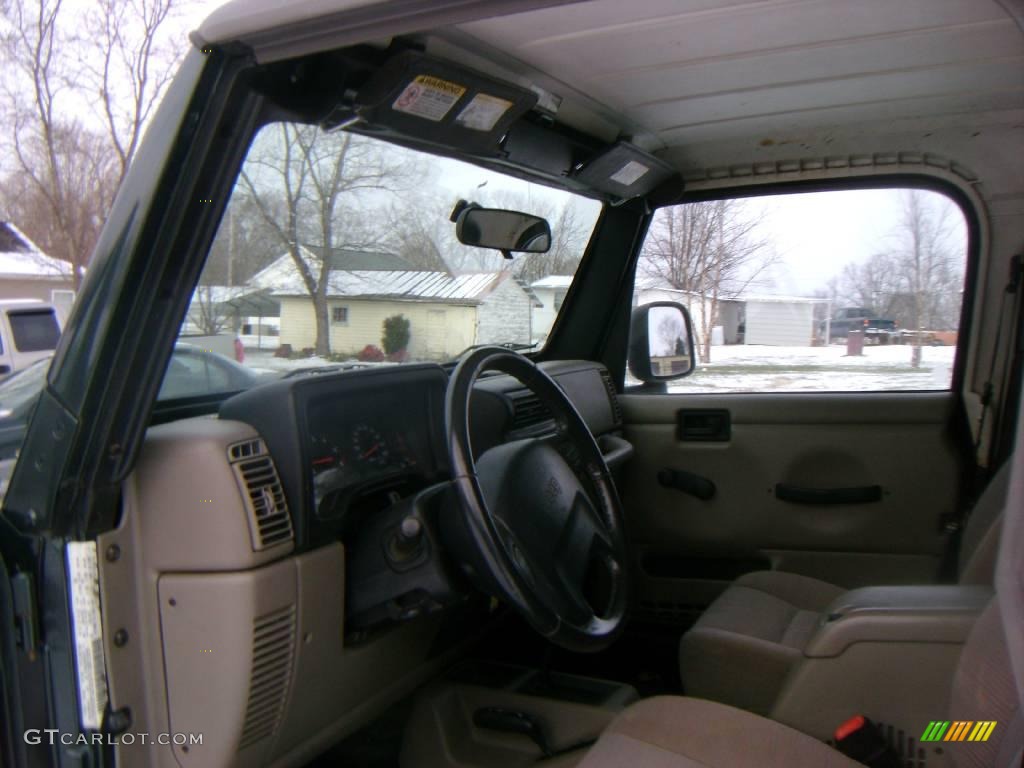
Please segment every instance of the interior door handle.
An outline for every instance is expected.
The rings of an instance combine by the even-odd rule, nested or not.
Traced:
[[[668,468],[663,468],[658,473],[658,481],[663,487],[675,489],[693,496],[701,500],[710,500],[715,496],[717,489],[715,483],[711,480],[690,472]]]
[[[875,485],[841,488],[810,488],[777,483],[775,487],[775,495],[779,500],[795,504],[814,505],[834,505],[875,503],[882,500],[882,486]]]

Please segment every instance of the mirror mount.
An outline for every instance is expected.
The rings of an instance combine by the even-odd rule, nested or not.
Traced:
[[[632,311],[628,360],[629,372],[647,387],[662,385],[668,381],[682,378],[691,374],[696,369],[696,355],[692,320],[686,307],[674,302],[655,302],[637,307]]]

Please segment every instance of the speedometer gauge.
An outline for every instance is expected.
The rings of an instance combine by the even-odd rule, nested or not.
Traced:
[[[358,462],[376,466],[386,466],[390,459],[388,446],[379,431],[369,425],[361,424],[354,427],[351,434],[353,458]]]

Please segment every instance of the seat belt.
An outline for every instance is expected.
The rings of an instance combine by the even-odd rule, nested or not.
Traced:
[[[990,466],[1006,456],[997,452],[1004,446],[1006,433],[1015,434],[1015,425],[1006,423],[1004,416],[1015,415],[1017,397],[1013,396],[1019,391],[1021,354],[1024,341],[1021,332],[1023,321],[1020,284],[1024,275],[1024,255],[1016,254],[1011,258],[1008,278],[1001,302],[989,371],[981,396],[982,411],[980,415],[975,450],[975,462],[977,466]],[[988,441],[986,456],[982,458],[985,429],[988,416],[994,413],[998,418],[993,427],[994,434]],[[1004,413],[995,401],[995,382],[998,377],[1000,384],[1000,402],[1009,406]],[[1003,337],[1009,315],[1006,355],[1001,355]],[[997,378],[997,369],[1001,359],[1003,363]]]
[[[960,545],[965,524],[977,500],[994,473],[993,468],[998,467],[1009,452],[1015,432],[1018,399],[1021,383],[1021,364],[1024,354],[1024,307],[1021,287],[1024,276],[1024,254],[1015,254],[1010,261],[1008,278],[1002,296],[988,374],[981,395],[982,410],[979,418],[974,450],[974,469],[971,480],[970,503],[963,504],[941,520],[940,525],[947,536],[939,570],[939,580],[943,583],[956,583],[958,574]],[[992,436],[985,441],[985,427],[990,415],[995,416]],[[1000,404],[995,401],[995,383],[999,380]],[[1005,353],[1002,355],[1004,334],[1007,341]]]

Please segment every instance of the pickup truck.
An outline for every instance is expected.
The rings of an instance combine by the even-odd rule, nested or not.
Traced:
[[[896,331],[895,320],[875,317],[873,311],[866,308],[855,307],[839,309],[827,324],[828,342],[845,339],[850,331],[861,330],[865,331],[865,340],[869,343],[887,344],[894,339]],[[824,326],[822,330],[823,336],[826,331]]]

